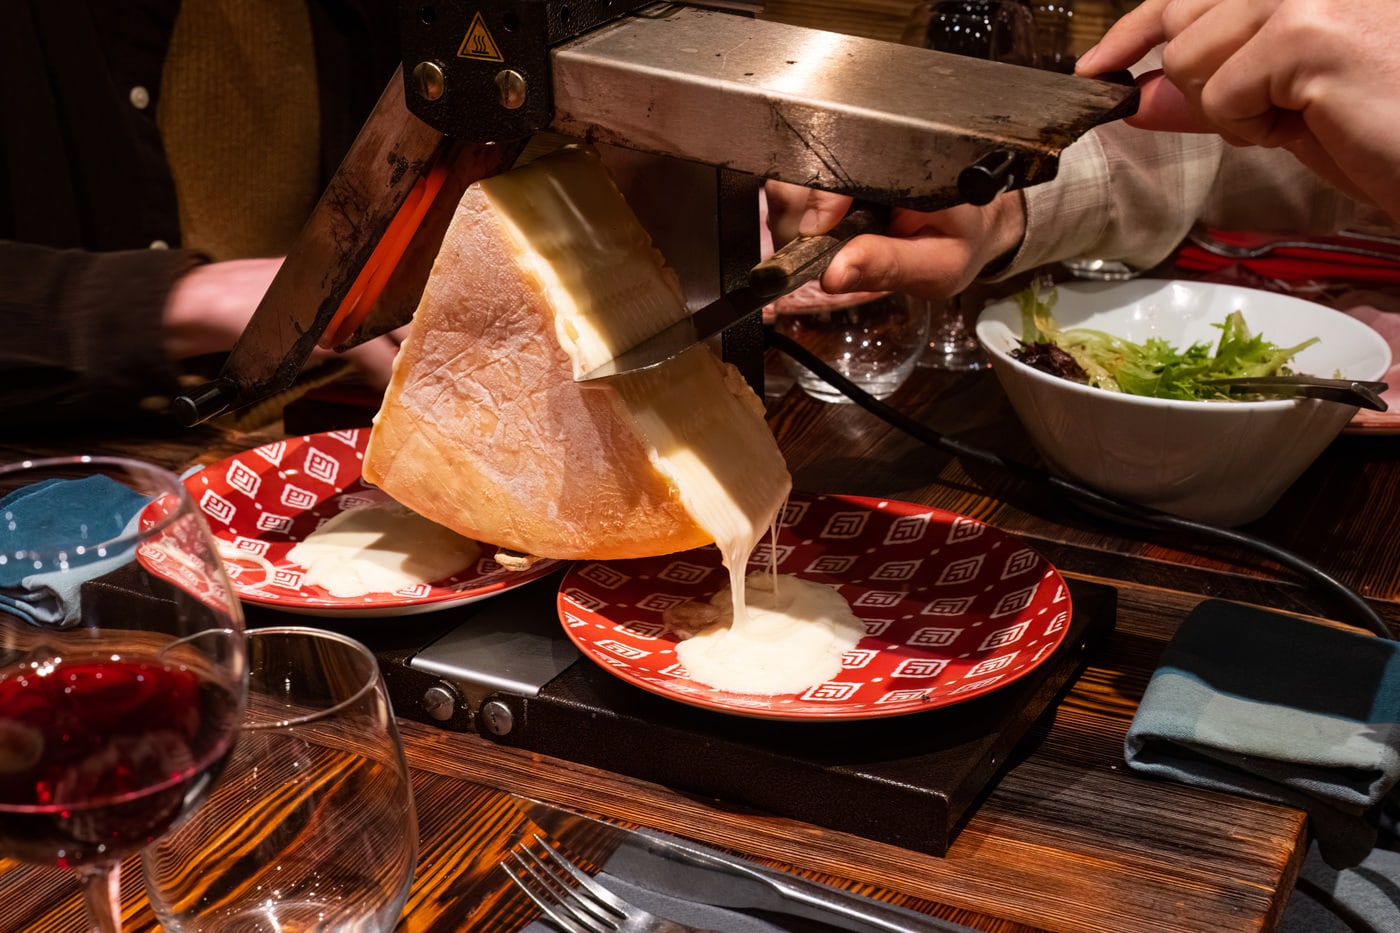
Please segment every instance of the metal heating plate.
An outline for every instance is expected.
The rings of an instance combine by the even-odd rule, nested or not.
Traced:
[[[1074,611],[1068,635],[1049,660],[1021,679],[997,691],[959,704],[907,716],[829,723],[762,720],[708,711],[656,696],[624,682],[578,654],[556,621],[557,574],[488,601],[411,619],[333,623],[377,650],[398,715],[454,730],[477,732],[501,743],[658,783],[680,790],[937,855],[944,854],[975,805],[1009,763],[1038,740],[1064,693],[1114,626],[1117,593],[1108,586],[1069,579]],[[250,624],[263,624],[263,611],[250,606]]]

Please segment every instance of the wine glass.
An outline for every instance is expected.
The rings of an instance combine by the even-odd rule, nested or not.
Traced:
[[[388,695],[374,655],[359,642],[339,634],[310,627],[255,628],[248,632],[249,700],[237,747],[209,805],[143,852],[142,867],[152,907],[167,933],[276,933],[314,930],[329,933],[391,931],[408,897],[416,863],[417,827],[410,780]]]
[[[938,51],[1030,67],[1037,66],[1036,25],[1033,8],[1027,0],[935,0],[929,4],[924,46]],[[975,336],[970,303],[959,294],[942,303],[929,302],[930,334],[927,348],[919,361],[919,367],[951,371],[977,370],[988,364]]]
[[[80,881],[90,924],[101,933],[120,933],[120,861],[167,832],[205,800],[231,750],[243,708],[246,662],[242,615],[202,515],[177,476],[153,465],[118,457],[84,456],[0,464],[0,838],[0,856],[70,869]]]

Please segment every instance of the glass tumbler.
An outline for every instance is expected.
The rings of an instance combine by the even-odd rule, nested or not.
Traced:
[[[311,627],[256,628],[248,633],[249,701],[232,760],[206,808],[143,853],[143,871],[152,908],[167,931],[262,933],[386,933],[395,927],[411,886],[417,856],[417,825],[407,767],[386,690],[373,653],[353,639]]]
[[[795,341],[875,398],[887,398],[911,376],[927,343],[929,316],[924,302],[899,293],[890,293],[856,304],[797,313],[778,313],[773,322],[774,329]],[[851,401],[842,392],[791,358],[784,357],[785,366],[807,395],[825,402],[841,403]]]

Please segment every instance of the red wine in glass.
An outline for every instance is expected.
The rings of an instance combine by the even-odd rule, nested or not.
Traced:
[[[242,616],[203,514],[178,476],[157,466],[125,458],[96,455],[0,463],[0,806],[0,856],[66,869],[77,879],[89,921],[99,933],[121,933],[120,871],[123,860],[172,829],[204,801],[232,748],[246,696],[246,649]]]
[[[151,843],[204,799],[231,749],[239,706],[230,692],[190,671],[150,658],[124,656],[28,663],[0,671],[0,849],[28,862],[73,867],[127,856]]]

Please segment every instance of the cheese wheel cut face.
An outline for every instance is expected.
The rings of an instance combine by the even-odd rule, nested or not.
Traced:
[[[792,483],[757,398],[736,371],[700,345],[659,367],[599,383],[575,384],[575,378],[687,314],[678,285],[595,152],[571,147],[468,187],[449,227],[372,430],[363,468],[364,478],[426,518],[480,541],[546,558],[607,560],[669,553],[717,542],[731,568],[743,562],[772,523]]]

